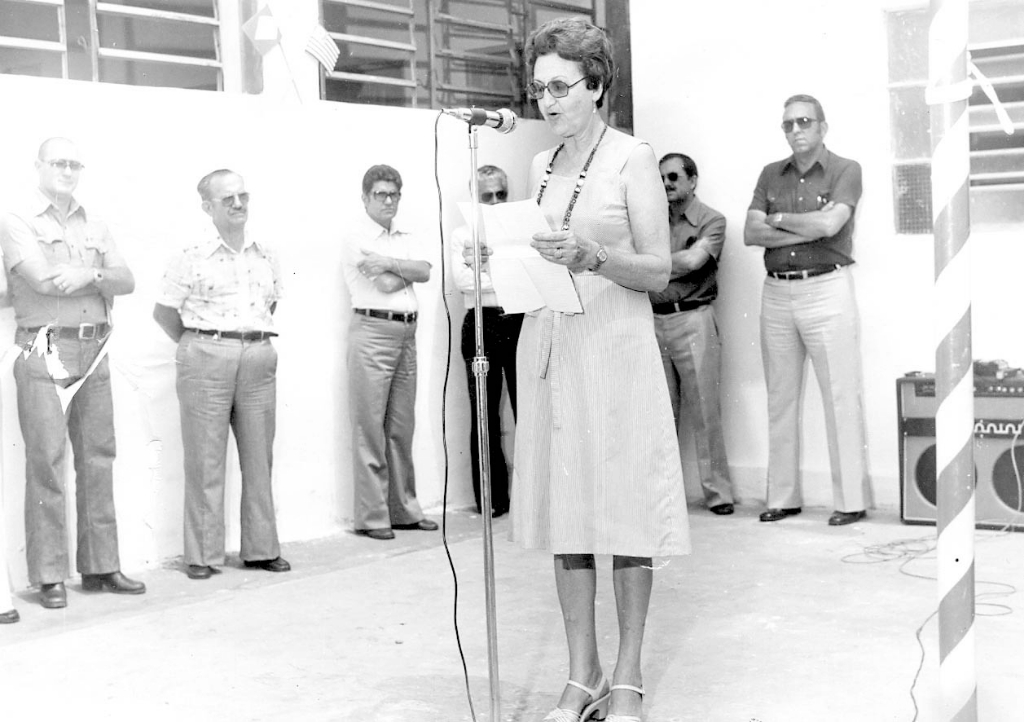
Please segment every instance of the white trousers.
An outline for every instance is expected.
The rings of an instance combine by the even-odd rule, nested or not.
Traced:
[[[810,358],[822,395],[833,485],[835,510],[858,511],[867,508],[870,498],[862,396],[862,378],[859,335],[859,319],[850,268],[843,268],[832,273],[802,280],[779,280],[767,276],[764,284],[760,324],[762,353],[767,387],[769,422],[769,448],[767,504],[769,508],[790,508],[802,506],[803,500],[799,467],[800,455],[802,396],[806,358]]]

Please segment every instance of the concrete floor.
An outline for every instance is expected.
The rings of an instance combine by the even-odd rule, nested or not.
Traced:
[[[68,719],[228,721],[279,720],[375,722],[472,720],[452,625],[453,583],[439,533],[401,532],[394,542],[379,542],[349,534],[284,548],[294,572],[278,575],[242,568],[237,560],[210,581],[189,581],[176,565],[135,575],[150,587],[142,598],[83,593],[77,581],[70,582],[67,610],[43,610],[30,591],[16,599],[23,622],[0,628],[0,719],[9,720],[48,710]],[[915,688],[920,720],[939,720],[936,619],[936,587],[934,575],[933,527],[904,526],[893,512],[875,511],[867,521],[837,529],[825,525],[829,510],[817,509],[772,525],[757,522],[758,506],[741,506],[733,517],[716,517],[700,508],[690,510],[694,555],[662,563],[656,575],[645,649],[646,721],[651,722],[909,722],[916,715],[910,692],[922,655],[914,633],[923,625],[924,666]],[[567,662],[549,555],[519,550],[506,540],[507,518],[494,523],[502,721],[541,719],[563,688]],[[1024,534],[977,532],[977,653],[979,720],[998,722],[1024,719],[1024,599]],[[448,516],[448,539],[458,575],[459,623],[477,721],[491,721],[479,516],[457,511]],[[601,558],[598,599],[599,635],[606,665],[614,660],[616,637],[609,559]]]

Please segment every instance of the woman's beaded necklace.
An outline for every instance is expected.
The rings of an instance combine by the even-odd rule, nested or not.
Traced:
[[[571,215],[585,181],[588,170],[608,127],[605,125],[582,169],[577,180],[572,197],[565,212],[561,230],[568,232]],[[548,164],[541,182],[537,197],[537,203],[540,204],[551,175],[555,160],[565,145],[563,141],[555,150]]]

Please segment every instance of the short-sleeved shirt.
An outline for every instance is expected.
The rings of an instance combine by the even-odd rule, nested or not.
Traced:
[[[212,227],[205,239],[187,247],[174,257],[164,275],[158,303],[178,310],[185,328],[225,331],[274,331],[271,308],[282,296],[282,279],[277,253],[247,233],[241,250],[236,251],[226,244]]]
[[[804,174],[800,173],[793,156],[765,166],[758,180],[749,209],[762,211],[768,216],[778,213],[800,213],[818,210],[830,201],[848,205],[851,209],[850,219],[835,235],[792,246],[765,249],[764,260],[766,270],[770,272],[817,269],[837,265],[844,266],[854,262],[852,255],[852,240],[854,228],[854,212],[862,192],[861,167],[857,162],[837,155],[825,149],[818,161]]]
[[[456,287],[463,293],[467,300],[467,307],[471,307],[474,299],[475,279],[474,269],[465,263],[464,249],[471,247],[472,243],[472,237],[469,226],[465,225],[459,227],[452,233],[451,248],[452,277]],[[485,264],[481,269],[481,305],[487,307],[498,307],[499,305],[490,275]]]
[[[663,303],[684,302],[698,304],[709,303],[717,297],[717,277],[718,263],[725,240],[726,220],[722,214],[702,202],[695,194],[683,212],[680,222],[671,229],[671,253],[691,248],[699,240],[707,241],[704,246],[711,257],[702,267],[672,278],[664,291],[649,293],[653,304]]]
[[[418,310],[418,303],[412,283],[397,291],[388,294],[376,288],[371,280],[362,274],[357,265],[364,257],[363,250],[402,260],[426,260],[422,251],[416,244],[413,235],[402,230],[392,219],[390,229],[386,229],[365,214],[355,221],[343,239],[343,275],[350,293],[352,308],[382,310],[403,313],[410,313]]]
[[[67,219],[62,221],[60,212],[43,193],[37,190],[22,207],[0,217],[0,244],[9,278],[9,291],[18,326],[32,328],[52,324],[58,326],[77,326],[84,323],[98,324],[108,321],[107,302],[98,290],[84,295],[64,296],[39,294],[18,272],[17,267],[26,260],[41,260],[52,266],[63,264],[100,269],[105,267],[105,254],[116,253],[116,247],[106,224],[86,212],[85,208],[72,198]]]

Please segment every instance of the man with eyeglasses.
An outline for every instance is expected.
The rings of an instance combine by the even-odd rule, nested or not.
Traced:
[[[225,559],[224,495],[226,457],[229,429],[234,431],[241,470],[240,557],[244,566],[277,573],[290,571],[290,564],[281,557],[272,492],[272,456],[276,424],[276,372],[278,356],[270,338],[277,336],[272,316],[282,293],[282,278],[277,253],[247,230],[249,198],[242,175],[222,168],[205,175],[197,186],[202,209],[213,221],[205,237],[189,244],[173,258],[165,274],[153,318],[178,346],[175,359],[184,455],[185,492],[184,507],[184,560],[187,577],[201,581],[221,572]]]
[[[858,313],[851,270],[854,212],[862,191],[860,164],[830,152],[823,143],[829,127],[820,103],[810,95],[795,95],[785,101],[782,128],[793,155],[763,168],[747,213],[744,237],[746,245],[763,246],[767,274],[763,289],[760,326],[762,351],[768,395],[769,443],[767,510],[759,516],[762,522],[773,522],[800,513],[803,501],[799,468],[801,400],[805,362],[809,355],[821,390],[831,464],[835,510],[827,523],[836,527],[864,519],[870,498],[862,396]]]
[[[343,240],[343,273],[351,298],[353,312],[348,331],[348,382],[352,444],[355,532],[377,540],[394,539],[394,529],[436,530],[438,525],[424,516],[416,495],[412,447],[414,428],[417,373],[416,338],[418,304],[413,284],[429,281],[431,266],[415,244],[412,236],[394,222],[401,198],[402,180],[397,170],[384,164],[369,167],[362,180],[362,200],[366,213],[352,223]]]
[[[76,569],[82,574],[82,591],[105,591],[123,594],[144,594],[146,586],[121,574],[113,490],[115,443],[110,373],[106,342],[111,332],[110,311],[115,296],[133,292],[135,280],[105,224],[73,198],[84,168],[77,145],[65,138],[50,138],[41,144],[36,162],[39,189],[23,207],[0,218],[0,238],[17,325],[14,341],[21,351],[14,361],[19,417],[26,453],[25,515],[27,568],[30,584],[39,585],[41,606],[51,609],[67,607],[65,580],[70,575],[65,504],[65,447],[70,436],[76,471],[77,527]]]
[[[673,413],[678,429],[687,418],[693,431],[702,490],[709,510],[716,515],[734,514],[734,502],[722,427],[719,398],[721,351],[716,318],[712,305],[718,293],[717,278],[718,265],[725,239],[726,219],[721,213],[703,203],[697,196],[698,171],[695,161],[684,153],[669,153],[660,160],[660,170],[668,201],[672,265],[669,284],[664,291],[650,293],[656,333],[667,378]]]
[[[501,443],[502,435],[500,405],[504,380],[507,385],[513,416],[516,412],[516,350],[524,314],[506,314],[498,303],[484,256],[481,278],[482,327],[485,353],[490,363],[486,379],[488,439],[491,477],[491,514],[496,517],[509,511],[509,483],[507,466]],[[463,225],[454,231],[452,237],[452,266],[455,285],[463,294],[467,311],[462,324],[461,349],[466,368],[471,410],[471,455],[473,488],[478,512],[482,512],[480,484],[476,380],[472,368],[476,352],[475,275],[472,266],[472,238],[469,226]],[[484,165],[477,169],[478,198],[481,204],[494,205],[508,201],[508,180],[505,171],[493,165]]]

